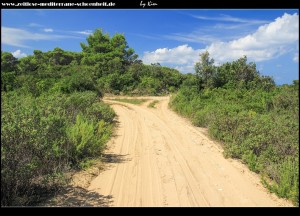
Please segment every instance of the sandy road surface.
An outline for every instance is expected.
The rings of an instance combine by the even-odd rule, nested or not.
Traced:
[[[111,140],[109,149],[106,153],[111,165],[92,181],[87,190],[111,197],[111,206],[287,206],[291,204],[269,193],[261,184],[258,176],[247,169],[243,164],[231,159],[225,159],[222,154],[222,149],[215,142],[208,138],[204,129],[194,127],[185,119],[180,117],[168,108],[169,97],[148,97],[148,101],[141,105],[135,105],[113,101],[106,98],[106,102],[111,104],[118,116],[118,129],[115,137]],[[152,100],[160,100],[155,109],[147,107]]]

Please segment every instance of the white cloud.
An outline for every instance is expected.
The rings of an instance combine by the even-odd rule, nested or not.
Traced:
[[[219,23],[215,24],[212,28],[215,30],[219,29],[222,30],[235,30],[237,31],[243,29],[248,30],[246,29],[254,25],[254,24],[250,22],[248,23],[236,23],[238,24],[234,23],[235,24],[230,23],[222,24],[224,23]]]
[[[42,30],[45,32],[51,32],[55,31],[51,28],[46,28]]]
[[[220,14],[222,15],[215,17],[199,16],[188,14],[191,16],[198,19],[205,20],[210,20],[215,21],[210,23],[208,22],[202,22],[200,27],[195,26],[195,29],[191,32],[185,33],[187,32],[178,32],[163,36],[164,38],[169,39],[176,40],[184,43],[189,42],[206,44],[207,45],[217,41],[223,41],[223,42],[232,40],[240,38],[252,32],[260,25],[265,24],[270,22],[270,21],[254,19],[247,19],[229,16]]]
[[[145,52],[142,59],[144,63],[149,64],[158,62],[165,65],[172,66],[183,72],[193,72],[194,65],[199,59],[199,54],[207,49],[211,57],[215,59],[216,64],[222,63],[238,59],[246,55],[249,60],[257,62],[264,61],[275,58],[289,52],[293,51],[297,46],[299,39],[299,17],[296,13],[292,15],[285,13],[282,17],[278,17],[275,21],[261,26],[253,33],[237,39],[226,42],[220,41],[213,42],[211,43],[203,49],[194,49],[186,44],[171,49],[165,48],[161,48],[151,52]],[[294,61],[298,61],[298,54],[294,56]]]
[[[27,26],[32,27],[43,27],[43,25],[35,23],[31,23]]]
[[[85,35],[89,35],[93,33],[93,31],[91,30],[85,30],[83,31],[74,31],[74,33],[82,34]]]
[[[296,45],[299,40],[299,17],[296,13],[292,15],[286,13],[281,17],[277,18],[275,21],[265,25],[259,27],[256,32],[253,33],[239,39],[226,42],[220,42],[212,43],[210,46],[206,47],[212,57],[221,62],[237,59],[245,55],[250,59],[257,62],[271,59],[281,55],[289,51]]]
[[[12,51],[12,55],[16,58],[22,58],[27,56],[27,54],[26,53],[22,53],[21,50],[17,50],[13,52]]]
[[[145,64],[158,63],[156,62],[167,65],[172,65],[177,69],[183,72],[193,72],[194,65],[197,61],[199,57],[199,52],[200,54],[201,50],[195,50],[191,47],[186,44],[173,48],[174,49],[162,48],[158,49],[152,52],[144,52],[144,54],[142,58],[142,60]]]
[[[70,38],[77,38],[79,37],[64,35],[53,35],[36,33],[30,32],[26,30],[16,28],[6,27],[1,27],[1,40],[3,44],[5,44],[18,47],[30,47],[25,44],[26,41],[31,41],[50,40],[56,40]]]
[[[246,23],[251,24],[262,24],[270,22],[265,20],[246,19],[235,17],[233,17],[228,15],[222,14],[221,16],[217,17],[198,16],[193,15],[193,17],[198,19],[205,20],[217,21],[228,22]]]
[[[164,35],[163,37],[167,39],[170,39],[178,41],[183,42],[183,43],[190,42],[208,45],[214,42],[221,41],[228,41],[240,38],[254,31],[252,26],[251,28],[251,24],[247,23],[239,23],[237,24],[220,24],[201,26],[201,28],[197,28],[191,32],[187,33],[186,32],[172,33],[168,35]]]
[[[217,39],[217,38],[212,35],[207,34],[207,35],[200,33],[195,32],[188,34],[176,33],[169,35],[164,36],[165,38],[179,41],[184,42],[205,43],[203,44],[206,44],[211,43],[219,39]]]
[[[188,65],[180,66],[175,66],[175,69],[184,73],[194,73],[195,72],[194,65],[190,65],[192,64]]]
[[[295,53],[293,58],[293,62],[294,60],[297,64],[299,61],[299,53]]]
[[[142,57],[143,62],[147,64],[160,62],[158,63],[169,63],[174,64],[174,63],[179,65],[186,64],[190,62],[195,60],[195,55],[197,56],[198,51],[194,49],[186,44],[173,48],[174,49],[162,48],[158,49],[152,52],[145,52],[143,58]]]

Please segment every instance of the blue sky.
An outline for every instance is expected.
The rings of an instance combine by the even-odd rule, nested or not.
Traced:
[[[217,64],[238,59],[244,55],[248,56],[248,61],[254,61],[261,74],[273,76],[277,84],[291,84],[292,80],[299,79],[299,10],[207,10],[203,9],[195,10],[73,10],[53,10],[28,9],[24,10],[2,10],[1,37],[2,51],[12,52],[18,58],[32,54],[35,49],[45,51],[52,50],[56,47],[71,51],[81,51],[80,42],[85,42],[87,36],[97,28],[101,28],[111,35],[118,33],[124,33],[130,47],[134,48],[140,59],[147,64],[159,62],[161,65],[173,67],[184,73],[193,72],[193,66],[199,58],[199,54],[207,49]]]

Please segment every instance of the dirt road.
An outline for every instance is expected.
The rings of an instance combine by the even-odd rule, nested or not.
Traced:
[[[224,158],[222,154],[222,148],[208,137],[205,129],[194,127],[185,119],[180,117],[168,108],[169,97],[148,97],[148,101],[141,105],[136,105],[113,101],[106,98],[106,102],[111,104],[118,116],[118,129],[115,136],[109,144],[110,148],[106,153],[106,157],[110,163],[109,167],[92,181],[88,190],[111,198],[113,206],[290,206],[290,202],[277,198],[274,194],[270,194],[261,184],[258,176],[250,171],[238,161]],[[152,100],[160,100],[155,109],[147,107]]]

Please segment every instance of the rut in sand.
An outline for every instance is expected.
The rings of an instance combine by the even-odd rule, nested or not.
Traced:
[[[111,206],[287,206],[292,205],[284,200],[277,198],[274,194],[270,194],[261,184],[258,176],[248,170],[246,166],[235,160],[223,158],[222,148],[208,137],[205,129],[192,126],[187,120],[179,116],[168,108],[169,97],[147,97],[147,101],[140,105],[131,104],[112,100],[105,98],[106,102],[112,105],[118,116],[118,128],[115,136],[109,143],[109,149],[105,152],[109,159],[109,168],[99,174],[91,183],[88,190],[111,198]],[[153,100],[158,100],[154,108],[147,107]]]

